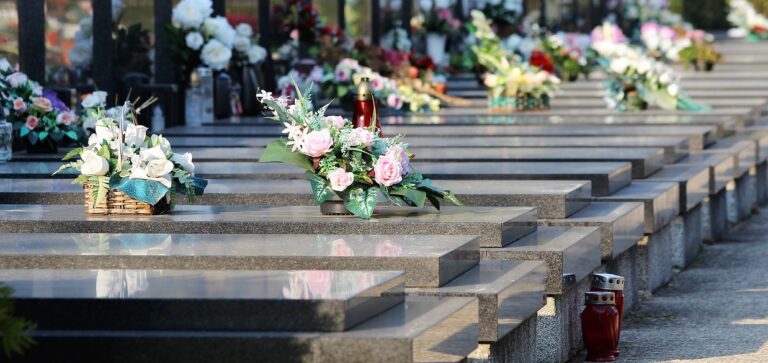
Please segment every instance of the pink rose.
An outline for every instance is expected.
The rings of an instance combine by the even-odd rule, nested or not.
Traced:
[[[339,192],[343,191],[352,184],[354,180],[354,176],[352,172],[347,172],[342,168],[338,168],[333,170],[326,175],[331,184],[331,188],[335,191]]]
[[[34,107],[43,112],[48,112],[52,110],[52,106],[51,101],[44,97],[35,97],[31,99],[34,106]]]
[[[389,147],[386,152],[385,156],[400,163],[402,167],[402,174],[406,175],[409,168],[409,157],[402,145],[397,145]]]
[[[75,121],[76,117],[74,113],[70,112],[62,112],[56,117],[57,124],[69,125]]]
[[[375,181],[381,185],[389,187],[402,181],[402,165],[397,161],[385,155],[378,159],[374,167]]]
[[[31,115],[27,117],[25,125],[29,130],[33,130],[37,127],[39,123],[39,119],[36,117]]]
[[[371,87],[373,90],[373,91],[377,92],[383,89],[384,85],[383,80],[379,78],[372,78],[370,82]]]
[[[345,256],[343,257],[355,256],[354,252],[344,239],[338,239],[331,242],[331,255],[334,256]]]
[[[343,128],[346,122],[346,121],[343,117],[339,116],[326,116],[324,119],[326,125],[337,128]]]
[[[403,100],[397,95],[393,93],[394,94],[390,94],[387,98],[387,104],[390,108],[397,109],[401,109],[403,105]]]
[[[402,247],[398,244],[388,239],[378,243],[375,248],[375,256],[388,257],[394,257],[402,255]]]
[[[308,156],[315,158],[323,156],[331,150],[333,145],[333,140],[328,129],[324,129],[320,131],[312,131],[305,135],[302,146],[302,152]]]
[[[355,128],[352,133],[354,141],[352,146],[366,145],[364,146],[370,147],[373,142],[373,133],[364,128]]]
[[[641,27],[641,34],[647,34],[654,33],[658,32],[659,28],[658,24],[651,22],[650,22],[643,24]]]
[[[662,26],[664,27],[661,27],[659,33],[661,38],[664,39],[668,39],[672,40],[676,38],[676,34],[674,30],[671,28],[666,26]]]
[[[22,112],[26,111],[27,107],[23,99],[21,98],[17,98],[13,100],[13,107],[15,111]]]
[[[346,82],[349,81],[349,74],[347,71],[343,70],[338,70],[335,75],[338,81],[342,82]]]

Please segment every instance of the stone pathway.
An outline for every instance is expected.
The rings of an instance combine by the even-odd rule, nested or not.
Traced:
[[[724,241],[713,245],[707,245],[696,261],[688,269],[677,275],[669,285],[656,292],[651,300],[646,301],[632,311],[626,320],[622,333],[621,356],[616,362],[768,362],[768,207],[731,231]]]

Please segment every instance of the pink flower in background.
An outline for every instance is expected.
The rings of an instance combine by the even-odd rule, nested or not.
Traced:
[[[388,239],[383,241],[382,241],[377,244],[375,250],[375,256],[386,257],[394,257],[401,256],[402,252],[402,248],[401,245],[394,242]]]
[[[403,105],[403,101],[401,97],[400,98],[397,94],[391,93],[387,98],[387,104],[390,108],[397,109],[401,109]]]
[[[397,161],[385,155],[378,159],[374,167],[375,181],[381,185],[387,186],[391,186],[402,181],[402,165]]]
[[[353,173],[349,172],[342,168],[337,168],[327,174],[327,177],[330,182],[332,190],[340,192],[343,191],[348,187],[354,182],[354,177]]]
[[[36,108],[41,111],[46,112],[50,112],[52,109],[52,105],[51,101],[44,97],[34,97],[36,98],[32,98],[32,102],[35,108]]]
[[[331,242],[331,256],[341,256],[346,257],[355,256],[354,252],[344,239],[338,239]]]
[[[16,72],[11,74],[6,77],[6,81],[8,81],[11,87],[16,88],[18,88],[24,84],[28,81],[28,77],[24,73],[20,72]]]
[[[662,39],[666,39],[673,40],[676,38],[676,34],[674,30],[670,27],[666,26],[664,26],[659,29],[659,34]]]
[[[375,77],[371,79],[370,83],[373,90],[377,92],[383,89],[384,85],[384,83],[382,79],[377,77]]]
[[[298,39],[299,35],[298,29],[295,29],[291,31],[289,35],[291,39],[295,39],[294,40]]]
[[[312,131],[305,135],[302,146],[302,151],[304,154],[314,158],[323,156],[331,150],[333,145],[333,140],[328,129],[324,129],[320,131]]]
[[[689,33],[689,37],[694,40],[697,41],[703,41],[705,37],[705,32],[702,30],[699,29],[692,31]]]
[[[349,72],[348,72],[345,70],[337,70],[335,74],[336,77],[338,81],[342,82],[346,82],[349,81]]]
[[[451,10],[446,8],[447,9],[443,9],[438,12],[438,17],[442,19],[448,20],[452,18]]]
[[[27,107],[23,99],[21,98],[17,98],[13,100],[13,104],[14,110],[18,112],[22,112],[26,111]]]
[[[333,127],[338,128],[343,128],[346,122],[346,121],[343,117],[339,116],[326,116],[324,119],[326,124]]]
[[[312,296],[319,297],[326,297],[330,295],[331,289],[333,271],[313,270],[310,271],[305,271],[305,279],[309,287]]]
[[[30,116],[27,117],[25,125],[29,130],[33,130],[39,125],[39,121],[38,117],[30,115]]]
[[[659,30],[659,25],[653,22],[649,22],[644,24],[641,26],[641,34],[646,34],[657,33]]]
[[[74,113],[70,112],[63,112],[58,115],[57,116],[56,120],[58,124],[69,125],[77,119]]]

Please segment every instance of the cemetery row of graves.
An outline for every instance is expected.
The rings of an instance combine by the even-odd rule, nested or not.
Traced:
[[[14,136],[16,147],[9,162],[0,163],[0,281],[12,289],[13,309],[0,309],[0,318],[12,323],[3,338],[27,331],[8,348],[14,361],[235,362],[564,362],[575,357],[609,362],[621,356],[621,319],[693,263],[705,243],[714,243],[768,202],[768,51],[756,27],[743,26],[750,40],[700,34],[692,28],[678,35],[689,43],[718,49],[717,66],[682,64],[648,53],[648,42],[661,41],[647,34],[645,51],[633,45],[617,26],[605,22],[587,36],[594,68],[570,78],[564,68],[548,70],[504,46],[498,25],[476,10],[469,16],[476,41],[470,50],[484,70],[479,79],[468,71],[435,79],[386,77],[357,60],[341,59],[312,87],[320,62],[297,62],[278,88],[244,91],[239,116],[207,121],[217,107],[214,91],[187,92],[181,125],[169,124],[160,132],[145,119],[169,97],[164,88],[148,91],[149,98],[111,101],[115,93],[93,92],[74,102],[63,101],[5,60],[0,66],[3,103],[13,124],[0,131]],[[220,40],[228,29],[208,12],[193,13],[204,0],[182,0],[178,7],[190,6],[185,18],[173,12],[178,34],[200,63],[212,68],[233,56],[264,58],[253,42],[239,49]],[[214,80],[208,69],[190,79],[189,90]],[[258,114],[247,115],[246,101],[255,103]],[[229,28],[246,39],[245,27]],[[662,34],[663,24],[644,29]],[[12,292],[0,289],[4,304]]]

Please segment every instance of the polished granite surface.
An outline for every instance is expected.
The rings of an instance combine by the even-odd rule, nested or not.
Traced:
[[[541,261],[498,261],[484,260],[477,266],[440,288],[411,288],[405,290],[408,295],[433,296],[477,297],[479,302],[480,342],[495,342],[504,337],[524,321],[534,315],[544,304],[546,268],[546,264]]]
[[[427,177],[435,179],[476,180],[490,179],[503,180],[538,180],[542,179],[571,180],[590,180],[592,184],[592,194],[597,195],[606,195],[620,189],[628,184],[631,179],[631,164],[622,162],[509,162],[487,163],[457,162],[412,162],[412,168]],[[258,179],[305,179],[304,170],[288,164],[243,162],[239,163],[219,162],[203,162],[196,165],[196,175],[203,178]],[[48,178],[59,167],[60,163],[46,162],[34,163],[8,163],[0,165],[0,178]],[[61,173],[54,176],[60,178],[72,178],[76,171]]]
[[[233,207],[189,205],[177,207],[173,214],[153,216],[86,216],[83,206],[73,205],[0,205],[0,232],[75,233],[187,233],[210,234],[234,233],[241,234],[389,234],[406,235],[410,234],[427,235],[479,235],[480,246],[497,247],[513,242],[522,236],[535,230],[536,210],[532,208],[516,207],[443,207],[440,212],[430,209],[381,207],[376,210],[371,220],[365,220],[352,216],[323,216],[317,207]]]
[[[639,240],[644,237],[644,211],[643,204],[638,202],[593,202],[587,207],[567,219],[539,219],[538,224],[542,226],[573,227],[601,227],[601,254],[604,261],[612,260],[628,249],[636,245]]]
[[[258,235],[147,234],[0,233],[0,269],[28,268],[32,266],[44,269],[109,269],[113,268],[154,269],[259,270],[376,270],[406,271],[405,285],[416,287],[438,287],[476,265],[479,259],[478,242],[475,236],[399,235]]]
[[[455,180],[440,180],[440,186],[455,193],[465,206],[495,206],[499,207],[516,206],[536,207],[540,217],[551,218],[565,218],[586,206],[584,199],[591,196],[591,183],[587,181],[566,181],[548,180],[522,181],[508,180],[503,182],[484,180],[461,181]],[[312,206],[316,204],[312,196],[309,182],[302,180],[267,180],[211,179],[204,195],[196,198],[194,204],[213,205],[249,205],[282,206],[297,205]],[[0,204],[83,204],[83,191],[80,186],[63,179],[0,179]],[[191,204],[186,198],[181,198],[176,201],[181,204]]]
[[[544,260],[547,264],[547,276],[546,283],[547,293],[558,295],[564,293],[563,275],[574,274],[576,281],[581,281],[601,265],[601,252],[600,229],[596,227],[539,227],[536,232],[529,235],[510,245],[500,248],[483,248],[481,258],[485,260]]]
[[[707,165],[710,169],[710,179],[709,194],[715,194],[724,188],[731,181],[737,177],[736,172],[736,159],[733,155],[726,153],[691,153],[689,157],[681,161],[678,165]]]
[[[709,165],[693,164],[687,165],[670,165],[666,166],[660,171],[640,182],[657,182],[661,181],[666,182],[670,181],[679,183],[680,191],[680,210],[685,212],[689,211],[698,205],[709,195],[711,179],[711,173]]]
[[[674,182],[652,182],[644,183],[634,181],[631,185],[609,196],[594,198],[595,200],[604,201],[629,202],[640,202],[644,203],[645,223],[645,233],[650,234],[658,231],[669,223],[680,214],[680,187],[678,183]]]
[[[397,293],[403,289],[404,276],[401,272],[300,270],[294,271],[228,271],[170,270],[77,270],[0,270],[0,279],[14,290],[14,303],[17,313],[34,321],[40,329],[122,330],[213,330],[236,331],[240,330],[263,331],[344,331],[373,317],[402,302]]]

